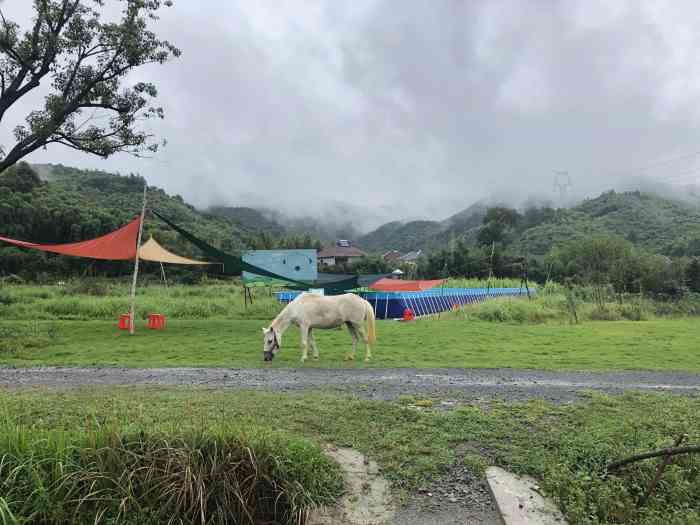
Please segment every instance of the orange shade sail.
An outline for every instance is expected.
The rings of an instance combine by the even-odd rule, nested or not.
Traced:
[[[103,236],[90,240],[75,243],[61,244],[41,244],[7,238],[0,236],[0,241],[20,247],[71,256],[105,260],[130,260],[135,258],[140,221],[139,216],[122,228]]]

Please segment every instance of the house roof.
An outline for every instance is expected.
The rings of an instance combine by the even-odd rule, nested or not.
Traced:
[[[334,246],[325,248],[320,251],[317,256],[319,258],[342,257],[365,257],[367,254],[361,250],[353,246],[347,247]]]

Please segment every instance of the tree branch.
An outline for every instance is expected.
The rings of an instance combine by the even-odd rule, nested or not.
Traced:
[[[674,448],[668,448],[646,453],[636,455],[611,463],[606,467],[606,471],[608,472],[616,470],[628,464],[650,458],[664,456],[671,456],[689,453],[700,453],[700,445],[693,445],[695,446],[690,446]]]
[[[120,90],[123,77],[131,70],[144,64],[164,62],[172,56],[179,56],[179,51],[166,41],[160,41],[146,26],[146,14],[151,20],[161,1],[128,0],[120,21],[114,24],[101,24],[99,10],[88,6],[87,0],[34,0],[35,20],[31,28],[18,38],[16,24],[5,20],[4,13],[0,12],[0,19],[7,37],[2,52],[5,56],[0,73],[0,121],[16,101],[37,87],[45,76],[50,74],[54,80],[43,107],[31,112],[26,119],[27,125],[19,126],[15,133],[17,142],[11,150],[0,162],[0,173],[18,160],[46,144],[55,143],[106,157],[118,151],[137,152],[157,147],[149,142],[151,135],[133,128],[136,122],[153,114],[160,115],[160,109],[147,107],[147,98],[157,95],[151,84],[138,84],[122,94]],[[104,111],[104,117],[109,119],[108,123],[87,125],[95,118],[95,111],[83,122],[79,122],[82,108]],[[96,5],[103,6],[102,0],[94,0]]]

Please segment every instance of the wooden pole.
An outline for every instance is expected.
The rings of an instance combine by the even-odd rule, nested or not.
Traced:
[[[165,285],[166,290],[168,287],[166,275],[164,269],[163,263],[161,262],[160,261],[160,265],[162,277]]]
[[[136,286],[139,267],[139,253],[146,207],[147,185],[146,183],[144,187],[142,212],[141,213],[135,260],[131,291],[131,295],[130,314],[129,318],[130,324],[129,329],[130,335],[134,335],[135,315],[135,302]]]

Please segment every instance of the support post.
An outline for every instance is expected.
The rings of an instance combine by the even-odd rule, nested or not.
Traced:
[[[167,289],[168,287],[166,275],[164,269],[164,267],[162,262],[160,262],[160,265],[162,277],[166,288]]]
[[[144,189],[142,210],[140,220],[138,237],[137,242],[134,269],[131,291],[131,299],[129,321],[129,331],[130,335],[134,335],[135,315],[135,300],[136,288],[139,266],[139,254],[146,208],[147,184],[145,184]]]

